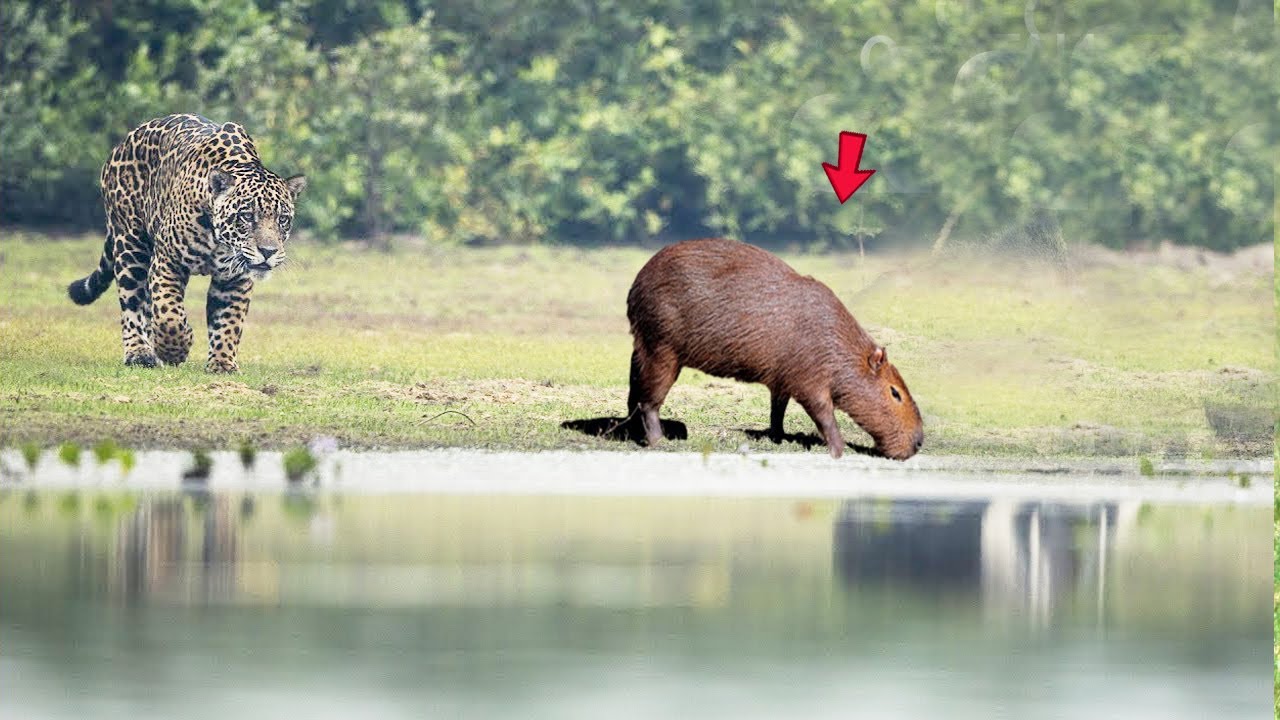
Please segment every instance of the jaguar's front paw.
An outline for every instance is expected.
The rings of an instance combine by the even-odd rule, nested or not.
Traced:
[[[192,344],[192,331],[190,327],[184,324],[179,325],[174,323],[164,324],[158,323],[152,332],[152,339],[156,354],[166,365],[179,365],[187,360]]]
[[[156,353],[158,357],[164,364],[171,365],[178,365],[182,363],[187,359],[189,350],[186,348],[162,345],[158,345],[156,349]]]
[[[161,367],[163,363],[152,350],[142,350],[127,354],[124,359],[125,366],[150,368]]]
[[[205,366],[206,372],[213,373],[235,373],[239,371],[238,365],[234,360],[230,360],[223,358],[218,358],[210,357]]]

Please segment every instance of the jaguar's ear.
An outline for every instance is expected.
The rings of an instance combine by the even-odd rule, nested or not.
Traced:
[[[296,175],[286,179],[286,184],[295,200],[306,187],[307,183],[306,177],[303,175]]]
[[[212,196],[216,197],[222,194],[231,187],[234,181],[233,177],[229,174],[220,170],[213,170],[210,175],[210,189]]]

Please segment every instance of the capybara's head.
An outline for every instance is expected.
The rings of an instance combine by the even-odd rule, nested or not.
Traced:
[[[842,398],[841,407],[874,439],[876,450],[889,458],[904,460],[914,455],[923,444],[923,423],[919,411],[898,370],[888,361],[885,349],[874,345],[866,355],[856,359],[855,375],[859,377],[858,390],[850,397]]]

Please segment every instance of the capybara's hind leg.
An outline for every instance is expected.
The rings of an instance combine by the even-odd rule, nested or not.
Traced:
[[[658,413],[667,393],[678,376],[680,368],[673,352],[664,349],[656,351],[647,350],[637,347],[632,356],[631,367],[631,384],[628,405],[629,416],[639,419],[644,430],[646,444],[652,446],[658,443],[663,437]]]
[[[788,394],[777,392],[773,392],[771,401],[770,429],[769,434],[770,438],[776,443],[781,442],[784,436],[784,424],[785,412],[790,399]]]
[[[834,406],[830,398],[812,399],[802,399],[798,400],[816,424],[828,446],[830,454],[833,458],[839,458],[843,455],[844,441],[835,419]]]

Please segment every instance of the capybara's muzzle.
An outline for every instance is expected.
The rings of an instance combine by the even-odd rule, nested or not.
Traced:
[[[895,442],[893,447],[878,444],[876,449],[886,457],[897,460],[906,460],[915,455],[923,445],[924,439],[923,427],[918,427],[910,437],[904,442],[900,444]]]

